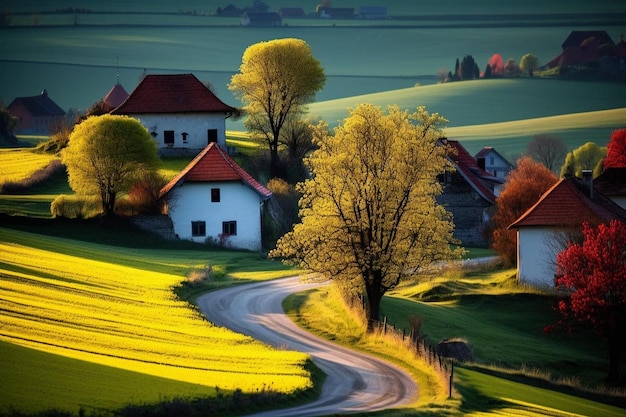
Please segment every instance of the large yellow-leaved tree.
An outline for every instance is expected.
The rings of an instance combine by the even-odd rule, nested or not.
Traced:
[[[284,38],[253,44],[245,50],[239,72],[232,77],[228,87],[243,103],[247,118],[244,123],[252,133],[261,137],[267,142],[270,152],[270,173],[272,177],[279,175],[278,168],[278,152],[281,129],[288,120],[299,116],[304,112],[306,104],[312,102],[317,92],[323,88],[326,78],[320,63],[312,54],[310,46],[303,40],[292,38]]]
[[[125,192],[148,173],[155,171],[159,161],[155,142],[148,131],[137,119],[126,116],[107,115],[91,116],[76,126],[70,136],[68,145],[62,153],[62,160],[67,168],[70,187],[77,193],[83,195],[97,195],[101,198],[103,215],[113,214],[118,193]]]
[[[380,317],[380,301],[386,292],[431,263],[450,259],[455,254],[451,248],[453,227],[451,216],[434,198],[443,191],[436,177],[450,167],[447,158],[448,147],[441,146],[442,128],[447,121],[437,114],[429,114],[423,107],[412,113],[391,105],[387,111],[369,104],[361,104],[352,110],[342,126],[337,127],[331,135],[326,124],[322,122],[315,127],[314,140],[318,148],[306,160],[313,177],[298,185],[302,195],[300,203],[301,223],[296,224],[293,230],[282,237],[270,255],[298,262],[300,266],[325,275],[339,283],[343,287],[365,295],[367,317],[370,325]]]

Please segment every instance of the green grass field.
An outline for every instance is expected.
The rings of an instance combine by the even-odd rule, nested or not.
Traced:
[[[237,279],[268,279],[294,274],[278,262],[265,261],[255,254],[242,252],[209,252],[203,247],[192,250],[172,250],[119,247],[44,235],[0,227],[0,296],[3,306],[0,350],[4,358],[11,357],[0,366],[3,381],[0,399],[0,413],[15,408],[25,412],[37,412],[52,408],[76,412],[81,407],[115,409],[131,403],[140,404],[176,397],[214,396],[220,389],[226,394],[237,388],[249,393],[270,387],[278,392],[289,393],[311,387],[310,373],[305,369],[306,355],[274,349],[241,335],[211,325],[186,303],[177,299],[173,291],[191,271],[211,265],[213,274],[207,287],[224,285]]]
[[[597,83],[539,79],[516,79],[512,80],[481,80],[423,86],[314,103],[310,107],[310,117],[323,119],[332,125],[344,119],[348,114],[347,110],[363,102],[373,103],[384,108],[391,103],[413,110],[418,106],[425,106],[429,112],[438,112],[450,121],[445,132],[448,137],[459,140],[473,155],[484,146],[492,146],[505,155],[515,157],[524,152],[527,144],[536,134],[549,134],[561,138],[570,150],[590,141],[605,147],[613,130],[626,127],[626,84]]]
[[[591,334],[575,335],[545,335],[542,330],[545,323],[553,323],[556,317],[550,307],[552,300],[533,291],[517,287],[511,277],[513,270],[489,270],[470,273],[455,271],[418,284],[406,284],[383,299],[383,313],[391,324],[408,329],[408,314],[423,318],[422,336],[435,343],[444,338],[464,338],[473,350],[478,367],[455,366],[455,395],[453,400],[443,400],[431,391],[427,392],[428,399],[417,408],[403,411],[405,416],[439,415],[454,416],[511,416],[623,416],[624,409],[572,395],[583,386],[600,384],[605,375],[606,352],[602,342]],[[319,335],[342,344],[368,351],[377,351],[411,369],[416,364],[401,353],[402,348],[382,348],[387,342],[379,340],[373,342],[366,334],[363,327],[338,299],[336,292],[327,287],[302,295],[294,296],[286,301],[287,308],[299,324]],[[611,400],[625,405],[624,392]],[[497,366],[485,367],[484,362],[493,363]],[[381,416],[396,414],[382,412]]]

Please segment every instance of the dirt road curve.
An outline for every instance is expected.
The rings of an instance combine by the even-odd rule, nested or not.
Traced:
[[[417,386],[408,374],[392,365],[372,357],[336,345],[312,335],[296,326],[283,312],[281,305],[282,300],[290,294],[320,285],[303,283],[296,277],[232,287],[203,295],[198,300],[200,311],[213,323],[253,337],[271,345],[307,353],[312,357],[316,365],[328,375],[320,397],[317,401],[294,408],[261,413],[254,416],[280,417],[285,416],[314,416],[386,409],[410,403],[417,395]]]

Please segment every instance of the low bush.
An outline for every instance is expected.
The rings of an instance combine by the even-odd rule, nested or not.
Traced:
[[[50,209],[52,217],[77,218],[88,218],[96,216],[102,212],[100,199],[95,196],[83,197],[85,196],[72,196],[61,194],[55,198],[51,204]]]

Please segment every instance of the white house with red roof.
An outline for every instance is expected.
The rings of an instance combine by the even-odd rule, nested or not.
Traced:
[[[222,147],[215,143],[210,143],[175,177],[161,189],[161,195],[167,202],[166,210],[173,223],[174,231],[179,239],[187,239],[202,243],[208,240],[229,247],[252,250],[262,249],[261,219],[264,203],[272,197],[272,193],[254,179],[235,162]]]
[[[168,74],[164,75],[147,75],[121,105],[111,111],[112,114],[132,116],[140,120],[154,138],[161,153],[165,153],[169,150],[199,151],[214,142],[225,147],[225,120],[237,111],[236,109],[224,103],[199,80],[192,74]]]
[[[618,201],[626,196],[626,178],[624,170],[620,168],[621,174],[613,169],[608,169],[595,180],[591,178],[591,171],[586,172],[582,180],[575,177],[566,177],[561,179],[542,195],[540,199],[508,228],[517,230],[517,273],[519,282],[540,288],[553,288],[555,284],[556,255],[564,249],[568,241],[577,238],[582,228],[582,224],[586,222],[593,226],[615,220],[626,222],[626,210],[619,205]],[[608,196],[600,190],[613,190],[613,195]]]

